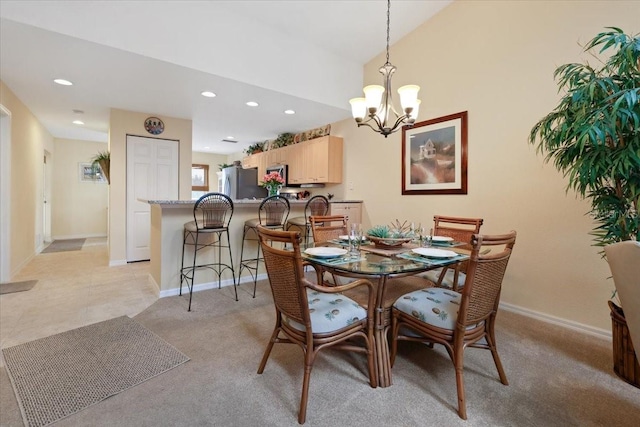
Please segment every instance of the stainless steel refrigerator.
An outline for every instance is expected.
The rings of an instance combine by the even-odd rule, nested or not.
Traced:
[[[228,195],[233,200],[249,198],[266,198],[268,193],[267,189],[259,186],[258,183],[258,172],[257,168],[245,169],[235,166],[222,169],[223,189],[224,194]]]

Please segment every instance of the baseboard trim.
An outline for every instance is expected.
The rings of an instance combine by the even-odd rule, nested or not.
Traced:
[[[210,289],[218,289],[218,280],[211,282],[207,282],[194,285],[193,293]],[[179,286],[174,288],[168,289],[160,291],[159,298],[179,295],[180,291]],[[253,279],[249,276],[239,278],[238,284],[248,283],[252,283]],[[233,279],[226,279],[221,282],[220,287],[233,286]],[[269,278],[266,273],[262,273],[257,276],[257,281]],[[183,287],[183,295],[184,293],[185,287]],[[188,294],[188,287],[187,292]]]
[[[70,235],[52,236],[51,239],[52,241],[57,240],[80,239],[81,238],[106,238],[107,236],[106,234],[94,233],[90,234],[86,234]]]
[[[612,340],[612,331],[594,327],[577,322],[565,319],[515,305],[501,302],[499,308],[541,321],[570,329],[596,337],[609,340]]]

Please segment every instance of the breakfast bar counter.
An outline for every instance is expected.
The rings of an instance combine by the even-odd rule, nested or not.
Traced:
[[[147,200],[151,208],[151,219],[150,242],[151,249],[150,262],[150,276],[159,288],[159,297],[178,295],[180,284],[180,271],[182,255],[183,233],[184,224],[194,220],[193,211],[195,200]],[[249,219],[258,217],[258,209],[262,200],[257,199],[234,200],[234,211],[229,226],[229,233],[232,247],[233,265],[237,275],[239,268],[241,247],[244,222]],[[197,272],[194,291],[202,290],[217,287],[217,278],[209,271],[205,269]],[[288,217],[304,216],[304,210],[307,200],[289,200],[291,209]],[[222,286],[228,286],[233,284],[232,277],[229,271],[225,271],[223,275]],[[187,246],[185,254],[185,263],[191,263],[193,255],[192,247]],[[257,247],[255,242],[245,243],[245,250],[254,254]],[[199,264],[201,257],[213,256],[213,251],[204,251],[198,255]],[[240,282],[246,282],[252,278],[245,273]],[[228,262],[228,255],[223,253],[223,259]],[[260,277],[266,277],[263,269]]]

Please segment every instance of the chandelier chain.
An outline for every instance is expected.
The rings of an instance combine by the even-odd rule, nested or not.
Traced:
[[[387,28],[386,49],[386,63],[389,64],[389,54],[390,34],[390,0],[388,0],[387,17]]]

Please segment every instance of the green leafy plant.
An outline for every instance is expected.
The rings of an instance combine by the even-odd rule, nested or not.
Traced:
[[[389,230],[388,226],[384,225],[378,225],[374,226],[365,233],[369,236],[370,236],[382,238],[386,238],[390,237],[389,234]]]
[[[255,143],[250,145],[243,151],[248,155],[259,153],[264,151],[264,142],[257,142]]]
[[[289,145],[293,144],[294,138],[294,134],[290,133],[282,133],[273,141],[273,145],[272,148],[280,148]]]
[[[640,188],[640,37],[627,35],[620,28],[606,27],[607,31],[599,33],[583,49],[599,59],[592,49],[599,48],[599,55],[610,49],[616,49],[597,69],[587,64],[572,63],[563,65],[555,70],[554,76],[561,91],[565,92],[557,107],[537,123],[530,132],[529,143],[537,145],[537,152],[545,154],[545,162],[551,161],[569,180],[567,191],[574,190],[581,196],[591,201],[591,212],[596,224],[590,234],[594,236],[594,246],[602,246],[622,240],[640,240],[638,209]]]
[[[92,165],[99,165],[103,172],[108,183],[110,183],[110,151],[99,151],[97,155],[96,155],[91,159]]]
[[[219,170],[222,171],[223,169],[234,165],[231,164],[223,163],[222,164],[218,164]]]

